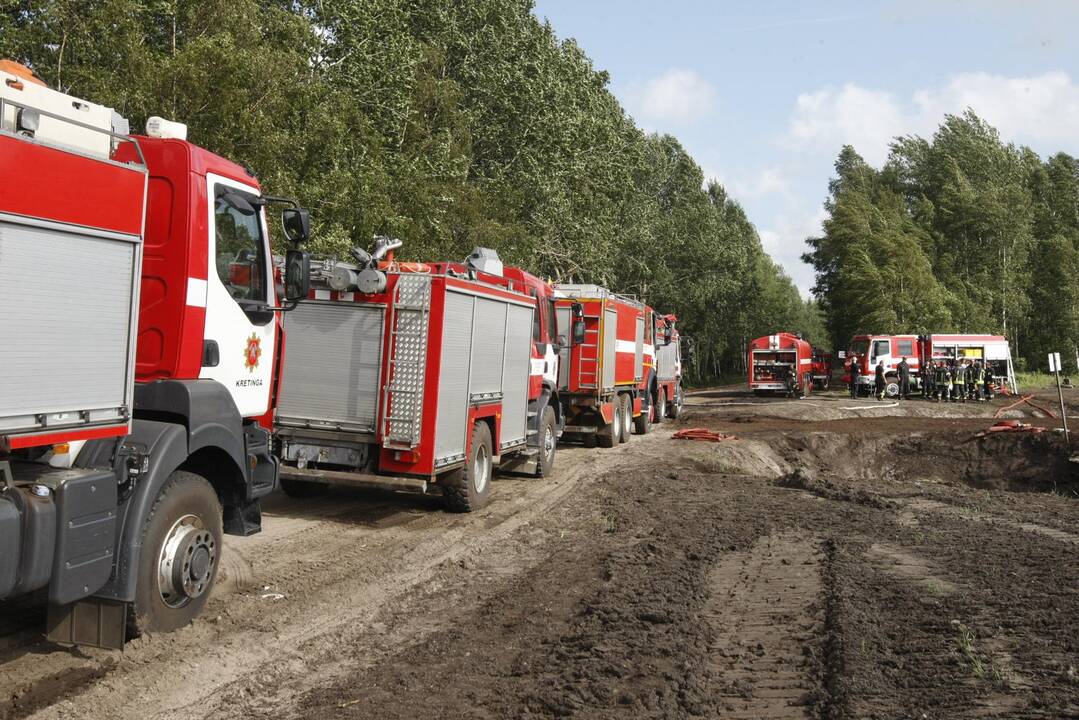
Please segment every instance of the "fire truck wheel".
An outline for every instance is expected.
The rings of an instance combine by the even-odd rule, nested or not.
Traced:
[[[325,484],[298,480],[286,479],[282,478],[280,481],[282,491],[290,498],[299,499],[318,497],[327,493],[330,486]]]
[[[134,634],[172,631],[185,626],[200,613],[207,601],[215,581],[222,547],[222,510],[215,491],[206,479],[190,472],[176,471],[168,479],[154,503],[144,526],[131,626]]]
[[[539,459],[535,473],[536,477],[549,477],[553,469],[557,444],[557,424],[554,409],[548,406],[544,410],[542,421],[539,427],[539,431],[541,435],[541,443],[539,449]]]
[[[637,434],[641,435],[646,434],[650,431],[652,424],[651,418],[652,416],[652,405],[642,411],[640,415],[632,419],[634,431]]]
[[[667,398],[665,389],[660,389],[657,394],[656,402],[653,408],[654,424],[658,424],[662,423],[667,415]]]
[[[621,443],[625,443],[629,440],[632,430],[633,423],[632,408],[632,401],[629,394],[622,394],[619,398],[619,403],[621,423],[619,441]]]
[[[491,493],[492,463],[491,437],[489,427],[485,422],[477,421],[473,427],[471,442],[466,464],[462,467],[447,473],[440,482],[442,486],[445,505],[450,512],[469,512],[480,509],[487,504]]]
[[[899,384],[897,378],[890,376],[886,378],[885,395],[890,398],[895,398],[899,396]]]
[[[677,419],[681,416],[683,405],[683,394],[681,386],[676,386],[673,402],[669,406],[668,414],[670,418]]]
[[[614,402],[614,408],[612,421],[597,429],[595,435],[598,445],[603,448],[610,448],[622,441],[620,437],[622,424],[621,411],[621,404],[620,399]]]
[[[597,433],[581,433],[580,437],[583,447],[590,449],[597,447]]]

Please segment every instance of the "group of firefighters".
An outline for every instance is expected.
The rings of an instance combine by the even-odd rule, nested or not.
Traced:
[[[989,363],[978,360],[949,360],[930,361],[921,373],[921,389],[923,399],[929,400],[957,402],[991,400],[993,396],[993,370]],[[897,368],[900,399],[910,399],[911,371],[907,358],[903,357]],[[886,371],[882,360],[875,366],[874,381],[874,393],[878,400],[883,400],[887,386]],[[853,355],[850,364],[850,397],[858,397],[858,385],[860,370],[857,355]]]

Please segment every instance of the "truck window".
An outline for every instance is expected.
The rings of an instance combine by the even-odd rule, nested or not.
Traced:
[[[913,340],[897,340],[898,354],[901,357],[906,357],[910,358],[914,355],[913,344]]]
[[[544,311],[543,304],[539,299],[535,289],[530,289],[529,293],[533,299],[535,304],[533,311],[533,342],[538,343],[542,342],[542,322],[541,318]]]
[[[873,359],[890,355],[890,342],[887,340],[878,340],[873,342]]]
[[[555,304],[552,298],[545,298],[545,304],[547,311],[548,337],[551,342],[555,341],[560,333],[558,326]]]
[[[218,186],[215,193],[215,241],[216,249],[215,264],[220,280],[233,298],[240,302],[265,302],[267,297],[265,284],[266,272],[266,260],[263,246],[261,220],[254,197],[233,188]]]

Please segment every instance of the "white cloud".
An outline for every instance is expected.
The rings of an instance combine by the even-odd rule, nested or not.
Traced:
[[[959,114],[969,107],[998,130],[1006,140],[1029,144],[1044,152],[1073,149],[1079,144],[1076,120],[1079,115],[1079,87],[1065,72],[1051,72],[1031,77],[1008,77],[975,72],[955,74],[942,86],[916,90],[909,99],[901,100],[890,92],[865,88],[849,83],[840,88],[826,88],[798,96],[783,144],[794,149],[833,154],[844,144],[852,144],[870,163],[879,165],[886,159],[889,144],[894,137],[907,134],[931,135],[946,114]]]
[[[787,196],[790,192],[790,185],[787,172],[780,167],[768,166],[761,169],[748,178],[734,178],[727,187],[735,198],[756,199],[771,195]]]
[[[789,215],[779,215],[772,227],[759,230],[762,246],[775,262],[782,266],[785,271],[799,289],[804,297],[809,297],[811,289],[815,282],[813,269],[801,261],[801,255],[808,249],[804,241],[809,237],[818,236],[823,232],[822,223],[827,216],[823,208],[819,208],[811,215],[793,217]]]
[[[632,114],[646,125],[659,124],[687,124],[699,121],[713,112],[716,102],[715,88],[693,70],[672,69],[640,85],[631,86],[627,93]]]

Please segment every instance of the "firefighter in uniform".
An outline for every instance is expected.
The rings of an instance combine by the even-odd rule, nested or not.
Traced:
[[[969,399],[973,401],[980,401],[980,387],[983,373],[981,365],[981,361],[976,361],[971,367],[968,374],[968,385],[967,387]]]
[[[850,397],[853,399],[857,398],[858,394],[858,383],[860,371],[858,359],[857,355],[852,353],[850,361]]]
[[[990,402],[993,398],[993,374],[992,367],[987,361],[983,375],[983,383],[985,399]]]
[[[935,370],[931,362],[924,362],[919,369],[919,374],[921,381],[923,399],[929,400],[932,399],[935,391]]]
[[[877,396],[878,401],[882,400],[885,394],[886,381],[885,380],[885,370],[883,364],[883,360],[879,360],[875,370],[875,393]]]
[[[953,378],[953,369],[947,365],[942,361],[940,368],[942,372],[940,376],[942,380],[941,386],[942,394],[941,392],[942,399],[946,399],[952,402]]]
[[[906,357],[903,357],[897,367],[899,378],[899,383],[900,397],[904,400],[909,400],[910,384],[910,369]]]

